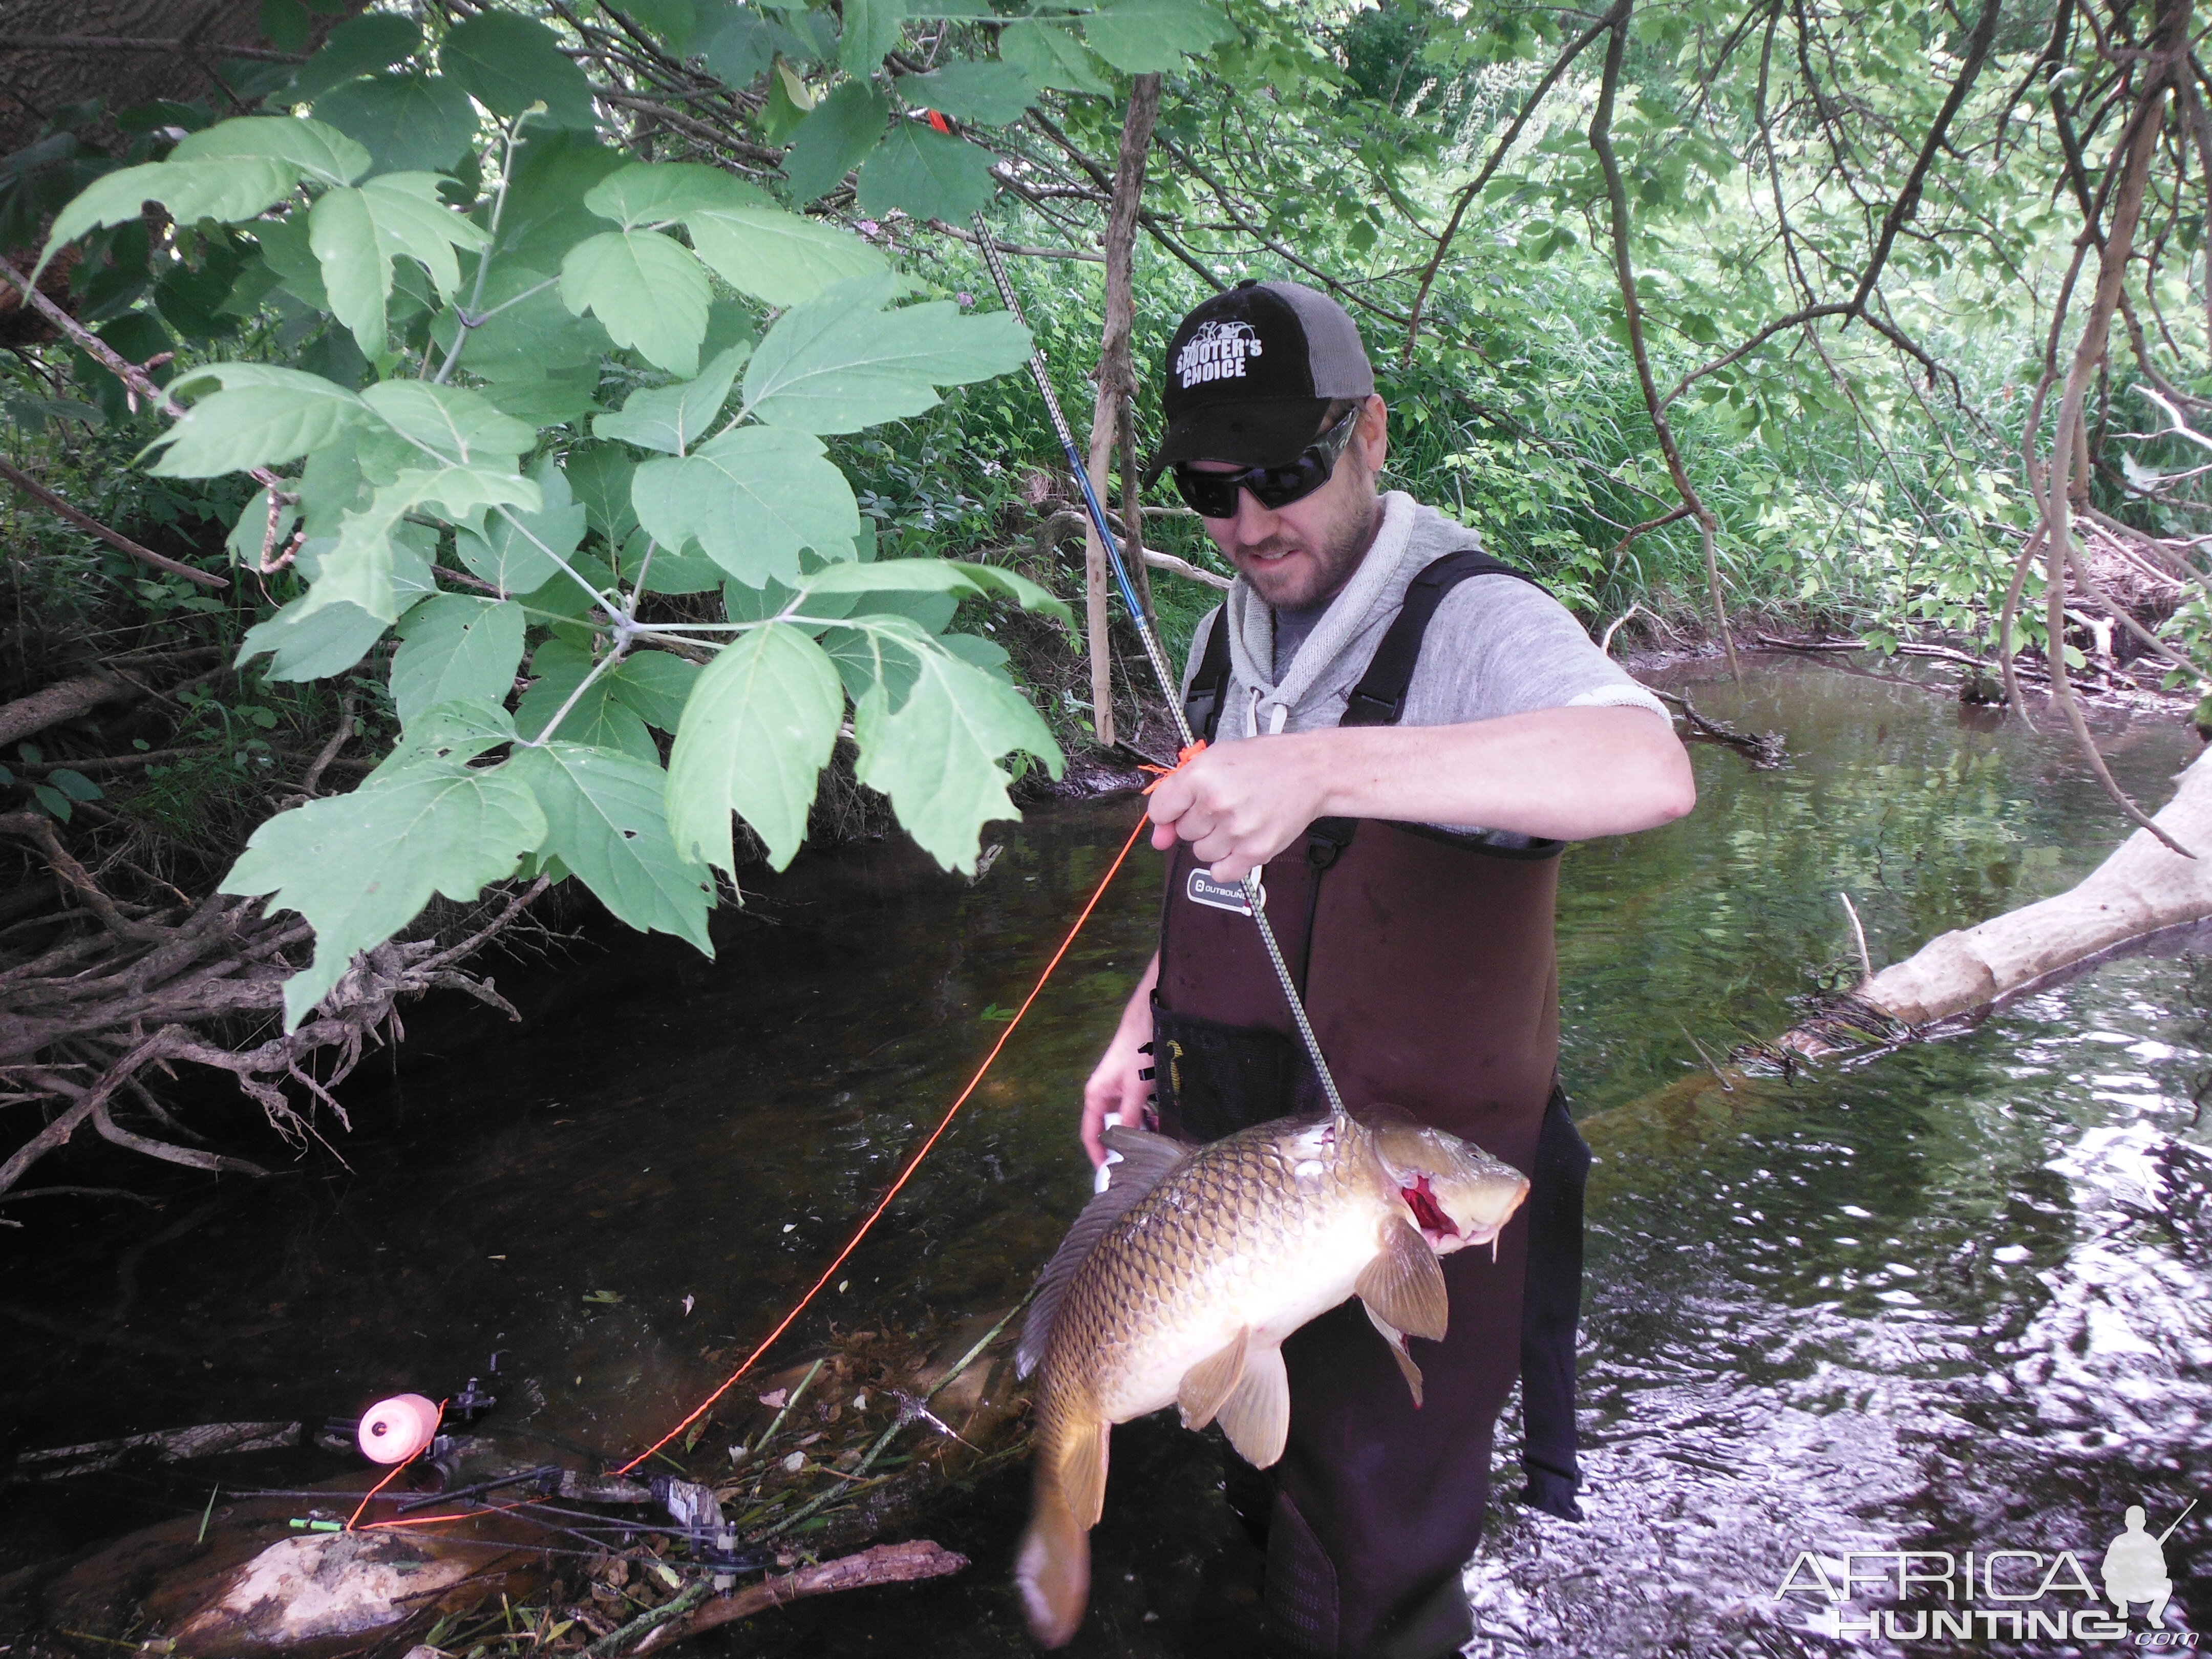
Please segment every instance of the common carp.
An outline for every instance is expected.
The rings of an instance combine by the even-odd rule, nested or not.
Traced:
[[[1071,1640],[1088,1603],[1089,1531],[1102,1513],[1111,1426],[1175,1403],[1187,1428],[1218,1421],[1237,1452],[1257,1468],[1277,1462],[1286,1443],[1291,1402],[1280,1344],[1303,1324],[1357,1293],[1419,1403],[1423,1385],[1405,1338],[1444,1336],[1448,1299],[1438,1255],[1493,1241],[1528,1191],[1524,1176],[1473,1144],[1381,1109],[1366,1121],[1284,1118],[1196,1149],[1138,1129],[1109,1128],[1110,1182],[1083,1212],[1042,1276],[1016,1352],[1019,1373],[1036,1372],[1034,1504],[1015,1572],[1032,1633],[1048,1648]]]

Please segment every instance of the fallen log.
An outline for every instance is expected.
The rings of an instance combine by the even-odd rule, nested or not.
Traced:
[[[799,1569],[719,1599],[704,1601],[647,1632],[633,1651],[640,1656],[716,1626],[736,1621],[798,1599],[876,1585],[913,1582],[960,1571],[969,1565],[967,1559],[928,1540],[877,1546],[855,1554]]]
[[[1932,939],[1910,957],[1875,974],[1855,992],[1857,999],[1907,1026],[1917,1027],[1986,1006],[2098,955],[2162,930],[2212,918],[2212,860],[2177,855],[2148,831],[2139,829],[2081,884],[2065,892]],[[2212,750],[2182,772],[2177,793],[2153,821],[2175,841],[2199,853],[2212,849]]]

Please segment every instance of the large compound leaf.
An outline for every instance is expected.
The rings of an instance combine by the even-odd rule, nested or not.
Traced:
[[[393,281],[392,259],[404,257],[422,264],[434,293],[441,297],[458,288],[460,279],[456,247],[481,250],[490,241],[484,230],[444,204],[438,193],[440,176],[428,172],[381,174],[362,186],[332,188],[316,202],[308,216],[309,239],[332,314],[353,333],[363,356],[376,359],[386,350],[386,307]]]
[[[334,128],[310,118],[287,117],[246,117],[222,122],[185,137],[170,153],[170,163],[265,158],[293,167],[296,176],[327,187],[351,184],[369,171],[373,161],[365,148]]]
[[[684,708],[702,672],[697,665],[664,651],[635,651],[611,672],[611,695],[653,726],[672,734],[678,730]]]
[[[855,234],[771,206],[732,206],[691,212],[684,220],[698,257],[732,287],[771,306],[786,307],[811,300],[837,282],[884,272],[888,268],[882,254]]]
[[[508,768],[530,785],[545,817],[549,830],[544,846],[585,883],[616,917],[636,929],[661,931],[685,939],[712,957],[706,920],[713,902],[711,878],[704,866],[679,857],[665,815],[666,776],[656,761],[566,740],[520,750]]]
[[[844,693],[836,669],[817,643],[795,626],[769,623],[741,635],[701,673],[689,699],[670,758],[667,817],[679,854],[735,874],[730,812],[735,809],[762,839],[775,868],[786,866],[804,839],[807,815],[836,739],[844,706]]]
[[[936,386],[981,380],[1025,362],[1031,349],[1029,333],[1004,312],[964,317],[951,301],[936,301],[887,311],[879,308],[893,290],[894,278],[881,276],[850,282],[781,315],[755,352],[744,380],[746,410],[770,424],[820,434],[845,433],[927,410],[939,400]]]
[[[709,281],[693,253],[669,237],[653,231],[611,231],[591,237],[571,249],[562,261],[560,293],[572,313],[592,313],[618,345],[636,349],[655,365],[688,378],[696,373],[698,348],[706,331],[711,295]]]
[[[794,204],[810,203],[831,190],[875,148],[890,117],[890,101],[865,78],[848,80],[833,89],[793,131],[791,147],[782,164]]]
[[[1235,37],[1226,16],[1208,0],[1101,0],[1085,20],[1085,33],[1092,48],[1116,68],[1130,75],[1180,70],[1184,55],[1203,56],[1216,45]]]
[[[766,204],[769,198],[761,191],[713,167],[697,163],[636,163],[623,167],[595,185],[583,198],[585,207],[599,216],[617,222],[624,230],[658,228],[683,220],[696,211],[729,207]]]
[[[559,559],[567,559],[580,544],[588,524],[585,507],[572,496],[568,478],[550,456],[542,459],[530,474],[539,488],[543,505],[535,511],[490,512],[477,528],[456,531],[456,552],[470,571],[508,594],[531,593],[560,574]]]
[[[894,711],[889,694],[878,685],[857,704],[854,724],[859,751],[855,774],[860,781],[890,796],[900,823],[918,843],[947,868],[973,872],[982,824],[1018,816],[1005,787],[1011,780],[997,762],[1011,750],[1042,758],[1055,778],[1061,772],[1061,754],[1042,719],[1018,690],[982,669],[931,645],[916,652],[920,669],[903,703]]]
[[[920,219],[965,220],[989,203],[995,186],[990,170],[993,158],[988,150],[915,120],[897,121],[859,168],[857,203],[863,212],[878,216],[897,209]]]
[[[453,167],[474,147],[479,131],[480,115],[466,94],[449,79],[418,74],[377,75],[343,82],[315,98],[316,116],[357,141],[368,149],[379,175],[424,170],[441,173]],[[380,16],[413,27],[412,22],[385,14]]]
[[[1114,90],[1103,66],[1065,27],[1041,21],[1024,21],[1010,24],[1000,33],[999,50],[1001,61],[1015,66],[1039,87],[1094,95],[1107,95]]]
[[[620,413],[597,416],[592,430],[599,438],[618,440],[667,454],[683,456],[715,422],[752,348],[740,344],[720,352],[697,379],[671,387],[638,390],[630,395]]]
[[[529,787],[501,769],[477,771],[447,760],[408,769],[345,795],[317,800],[270,819],[257,830],[221,886],[226,894],[272,896],[269,908],[296,910],[315,928],[313,963],[284,983],[285,1030],[291,1030],[337,984],[356,953],[382,943],[415,918],[434,893],[461,902],[474,900],[485,884],[513,874],[522,855],[544,844],[548,823]]]
[[[937,110],[958,119],[986,125],[1006,125],[1018,121],[1036,97],[1036,84],[1018,66],[1006,62],[955,61],[927,74],[902,77],[895,84],[899,95],[911,106]]]
[[[536,443],[537,431],[527,424],[500,412],[483,394],[471,389],[404,378],[379,382],[361,393],[362,400],[395,431],[447,462],[463,465],[488,458],[508,459],[525,453]]]
[[[505,118],[518,116],[535,102],[544,101],[550,120],[561,126],[587,130],[596,124],[590,84],[583,71],[561,51],[558,37],[543,23],[510,13],[487,10],[453,28],[445,37],[439,54],[444,73],[494,113]]]
[[[422,27],[412,19],[388,12],[356,17],[332,27],[322,47],[295,74],[285,96],[292,102],[312,102],[338,84],[388,68],[421,49]]]
[[[850,485],[816,439],[801,432],[746,426],[714,438],[684,459],[658,459],[640,465],[632,483],[632,500],[641,526],[662,545],[680,549],[694,539],[707,555],[740,581],[755,587],[771,579],[796,583],[801,549],[810,548],[828,559],[848,558],[861,523]]]
[[[246,631],[233,665],[241,667],[263,653],[271,657],[264,678],[281,682],[301,682],[335,677],[358,664],[385,632],[389,624],[347,602],[327,604],[310,612],[305,611],[307,597],[301,596]]]
[[[498,702],[445,703],[424,712],[400,734],[391,752],[369,774],[362,787],[389,782],[400,775],[428,765],[470,763],[498,746],[512,744],[518,736],[514,720]]]
[[[360,396],[317,375],[274,366],[224,363],[194,371],[172,386],[180,395],[204,380],[215,380],[222,389],[196,402],[178,422],[149,447],[164,451],[149,471],[161,477],[204,477],[284,463],[329,444],[368,412]]]
[[[345,514],[334,546],[321,556],[320,571],[303,604],[303,614],[343,600],[387,622],[396,619],[401,609],[394,580],[393,539],[409,514],[426,507],[441,507],[448,520],[462,520],[497,504],[533,510],[543,504],[537,484],[518,475],[496,473],[485,468],[460,466],[441,469],[410,469],[376,490],[368,506]]]
[[[459,594],[436,594],[412,607],[399,624],[400,642],[392,661],[389,687],[402,723],[406,726],[428,709],[447,702],[502,701],[511,688],[523,653],[526,617],[520,605]]]
[[[839,64],[848,75],[866,80],[881,66],[885,54],[896,44],[908,9],[906,0],[845,0],[842,8],[842,29],[839,43]]]

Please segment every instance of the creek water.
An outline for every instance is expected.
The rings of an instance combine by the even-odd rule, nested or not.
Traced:
[[[1811,995],[1856,977],[1842,892],[1856,902],[1875,962],[2075,881],[2122,832],[2066,739],[1961,708],[1938,688],[1795,659],[1767,660],[1738,686],[1679,670],[1704,713],[1788,737],[1780,770],[1698,744],[1699,810],[1678,825],[1567,853],[1560,921],[1565,1075],[1594,1150],[1582,1382],[1587,1520],[1577,1526],[1518,1508],[1515,1413],[1502,1423],[1489,1529],[1469,1576],[1481,1655],[2069,1651],[2010,1615],[2089,1607],[2059,1557],[2071,1551],[2091,1583],[2131,1504],[2156,1534],[2212,1484],[2212,1146],[2198,1103],[2212,1079],[2212,975],[2180,941],[2027,996],[1963,1035],[1796,1079],[1662,1096],[1738,1041],[1786,1029]],[[1004,851],[972,886],[891,842],[808,856],[717,927],[718,960],[610,927],[501,977],[525,1023],[471,1009],[426,1009],[395,1067],[373,1058],[343,1094],[356,1127],[295,1155],[268,1138],[277,1180],[219,1182],[95,1163],[64,1178],[131,1181],[161,1207],[56,1198],[12,1206],[0,1243],[0,1424],[15,1447],[52,1446],[198,1422],[345,1416],[380,1394],[492,1376],[508,1421],[611,1449],[644,1445],[717,1376],[702,1351],[754,1338],[813,1276],[981,1054],[1135,817],[1130,799],[1042,809],[993,833]],[[1072,1127],[1080,1085],[1151,945],[1159,866],[1140,851],[962,1120],[785,1351],[838,1327],[946,1324],[1018,1297],[1089,1191]],[[1158,1419],[1119,1431],[1083,1656],[1255,1653],[1252,1552],[1232,1535],[1211,1446]],[[1026,1505],[1026,1476],[1009,1468],[921,1525],[975,1563],[956,1579],[805,1602],[706,1638],[738,1653],[1026,1652],[1006,1571]],[[281,1484],[342,1467],[313,1451],[10,1490],[0,1512],[0,1571],[198,1509],[211,1478]],[[2124,784],[2156,803],[2198,745],[2179,726],[2107,717],[2098,734]],[[1902,1623],[1841,1636],[1819,1579],[1839,1580],[1845,1552],[1916,1551],[1923,1580],[1969,1549],[1997,1578],[1917,1584],[1899,1602],[1896,1560],[1860,1553],[1847,1623],[1891,1607]],[[2203,1507],[2165,1542],[2176,1632],[2212,1624]],[[1969,1639],[1912,1639],[1914,1611],[1996,1613]]]

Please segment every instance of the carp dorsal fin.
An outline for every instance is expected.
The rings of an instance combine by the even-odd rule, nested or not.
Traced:
[[[1424,1404],[1424,1378],[1421,1371],[1407,1350],[1405,1334],[1377,1315],[1372,1307],[1364,1307],[1368,1318],[1389,1346],[1390,1352],[1407,1384],[1417,1409]]]
[[[1041,1275],[1016,1348],[1018,1376],[1026,1378],[1041,1362],[1070,1280],[1104,1234],[1189,1154],[1189,1149],[1172,1139],[1140,1130],[1118,1127],[1107,1129],[1103,1138],[1109,1150],[1120,1155],[1120,1161],[1110,1164],[1109,1184],[1084,1208]]]
[[[1279,1346],[1251,1348],[1245,1356],[1242,1377],[1220,1409],[1218,1420],[1237,1452],[1255,1468],[1269,1468],[1280,1459],[1286,1443],[1291,1407],[1286,1372]]]
[[[1202,1429],[1214,1419],[1244,1374],[1250,1333],[1249,1326],[1240,1326],[1235,1338],[1219,1352],[1192,1366],[1181,1379],[1177,1397],[1182,1424],[1188,1429]]]
[[[1060,1489],[1079,1528],[1087,1530],[1097,1524],[1101,1516],[1109,1465],[1111,1424],[1101,1419],[1095,1422],[1095,1434],[1077,1433],[1070,1437],[1058,1473]]]
[[[1359,1276],[1354,1288],[1372,1314],[1400,1331],[1440,1341],[1447,1329],[1448,1295],[1442,1271],[1435,1253],[1413,1224],[1402,1215],[1393,1218],[1383,1229],[1382,1249]]]

